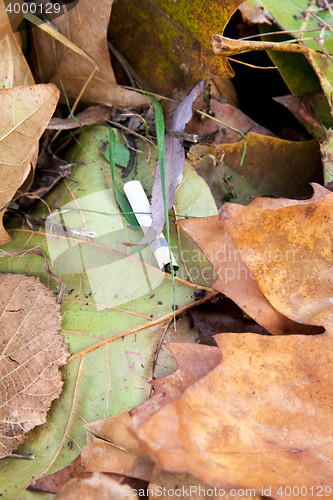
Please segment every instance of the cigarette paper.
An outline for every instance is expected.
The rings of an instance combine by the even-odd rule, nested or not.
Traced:
[[[152,223],[151,210],[150,204],[145,192],[140,181],[136,180],[128,181],[124,186],[124,191],[126,195],[137,220],[144,234],[147,232]],[[164,272],[170,270],[170,257],[168,244],[162,232],[155,240],[150,243],[151,248],[157,261],[159,268]],[[172,264],[175,271],[179,268],[175,258],[171,251]]]

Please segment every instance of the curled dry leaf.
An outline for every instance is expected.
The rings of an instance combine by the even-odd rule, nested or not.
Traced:
[[[0,288],[1,292],[0,309],[0,342],[2,346],[0,361],[0,458],[7,456],[23,442],[26,432],[46,421],[46,414],[53,400],[59,396],[62,388],[61,374],[58,368],[64,364],[69,354],[63,338],[59,333],[61,328],[60,308],[51,292],[35,278],[22,275],[0,274]]]
[[[124,89],[117,85],[111,64],[107,44],[107,33],[113,0],[97,0],[93,2],[89,0],[81,0],[63,15],[52,20],[62,35],[81,49],[94,61],[99,69],[93,76],[89,83],[94,67],[91,61],[76,53],[69,46],[59,43],[46,33],[37,28],[32,29],[33,34],[36,71],[40,81],[44,81],[58,83],[60,77],[65,89],[68,99],[73,102],[77,98],[84,86],[88,83],[82,98],[84,102],[109,106],[114,105],[122,107],[134,107],[147,104],[147,98],[141,94]]]
[[[209,484],[221,488],[248,488],[248,494],[262,495],[262,487],[266,488],[266,494],[275,499],[288,497],[288,491],[283,488],[278,492],[280,485],[304,486],[302,498],[312,499],[311,487],[324,487],[330,484],[333,473],[333,446],[327,435],[328,423],[332,421],[333,413],[331,404],[333,393],[331,381],[332,375],[333,345],[331,336],[306,336],[300,335],[272,337],[252,334],[227,333],[215,336],[222,353],[222,360],[216,368],[185,391],[180,398],[163,407],[136,429],[136,434],[153,460],[164,470],[192,474]]]
[[[104,474],[103,475],[97,472],[92,474],[92,476],[88,478],[73,478],[64,485],[56,497],[57,500],[77,500],[78,498],[86,500],[122,500],[127,496],[129,496],[129,491],[132,489],[127,485],[122,485],[117,481]],[[138,499],[137,495],[132,492],[131,494],[131,498]]]
[[[125,412],[117,416],[88,424],[87,428],[101,439],[88,434],[87,445],[82,451],[82,463],[88,471],[112,472],[142,479],[149,481],[154,464],[130,430],[134,416],[136,422],[142,423],[152,414],[164,405],[180,396],[185,389],[204,376],[219,363],[221,357],[219,350],[215,347],[210,347],[194,344],[182,344],[172,343],[167,345],[175,357],[178,365],[177,371],[163,378],[153,380],[154,394],[152,398],[135,408],[129,413]]]
[[[323,325],[328,311],[324,312],[329,304],[330,268],[328,253],[330,246],[330,213],[325,207],[332,203],[324,198],[329,191],[314,184],[315,194],[310,200],[299,200],[257,198],[247,207],[234,204],[227,204],[222,207],[219,216],[177,222],[199,246],[213,265],[218,275],[213,287],[225,294],[238,304],[246,313],[273,334],[300,333],[315,333],[321,330],[298,323],[301,322],[316,325]],[[294,311],[300,308],[305,311],[312,304],[312,313],[302,317]],[[287,296],[280,286],[285,278],[289,287]],[[315,315],[321,311],[324,316],[316,321]],[[320,272],[322,277],[321,282],[315,272]],[[316,310],[320,305],[321,296],[323,309]],[[309,262],[316,266],[312,271]],[[296,302],[292,303],[291,295]],[[303,289],[305,297],[300,293]]]
[[[35,155],[38,141],[51,117],[58,101],[59,91],[54,84],[43,85],[23,86],[0,90],[0,112],[1,116],[0,133],[0,181],[1,185],[0,192],[0,245],[9,242],[10,238],[2,224],[4,210],[18,189],[26,179],[30,171],[30,164]]]

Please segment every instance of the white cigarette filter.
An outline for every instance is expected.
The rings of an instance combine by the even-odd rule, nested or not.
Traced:
[[[149,201],[140,181],[136,180],[128,181],[124,186],[124,191],[126,195],[137,220],[144,234],[145,234],[151,225],[152,224],[151,209]],[[155,240],[150,243],[151,248],[157,261],[158,265],[161,270],[170,272],[170,261],[169,246],[162,232]],[[179,268],[175,258],[171,252],[172,265],[175,270]]]

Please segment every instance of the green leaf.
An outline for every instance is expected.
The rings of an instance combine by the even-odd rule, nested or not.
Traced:
[[[33,430],[19,451],[36,455],[33,461],[5,458],[0,462],[1,485],[0,492],[4,498],[24,498],[24,491],[32,480],[63,468],[74,460],[86,442],[85,424],[130,409],[146,399],[149,394],[153,357],[166,321],[174,316],[171,275],[159,271],[149,246],[127,246],[140,240],[142,232],[128,226],[125,218],[121,216],[111,188],[112,184],[110,168],[101,151],[108,139],[108,129],[104,126],[97,126],[83,132],[68,157],[71,162],[85,162],[73,168],[71,177],[73,181],[62,181],[30,214],[36,217],[48,217],[46,226],[35,233],[22,224],[12,222],[7,228],[12,238],[12,242],[4,246],[5,251],[40,246],[52,265],[52,270],[66,282],[67,290],[62,306],[63,321],[62,332],[74,356],[63,370],[64,388],[60,397],[51,407],[46,424]],[[21,257],[0,257],[0,271],[36,275],[53,290],[58,292],[58,284],[44,272],[44,264],[39,257],[28,255]],[[156,161],[156,151],[142,143],[137,165],[138,177],[150,195]],[[201,292],[202,287],[175,276],[175,284],[178,312],[194,304],[197,292]],[[213,201],[206,186],[207,197],[200,200],[201,215],[208,215],[215,210]],[[182,186],[188,191],[206,184],[196,175],[185,177]],[[176,231],[171,237],[171,250],[180,255],[178,235]],[[115,167],[115,181],[122,188],[121,168]],[[184,263],[179,258],[180,276],[187,277]],[[192,245],[181,249],[187,251],[190,259],[196,250]],[[199,267],[197,283],[206,283]],[[205,300],[213,295],[208,288]]]

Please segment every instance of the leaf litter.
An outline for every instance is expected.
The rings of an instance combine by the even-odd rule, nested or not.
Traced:
[[[321,162],[302,152],[310,167],[304,169],[298,153],[289,153],[297,169],[293,179],[281,173],[291,165],[284,157],[286,141],[280,142],[281,163],[266,157],[276,140],[265,127],[255,130],[265,135],[248,134],[247,143],[256,135],[253,152],[262,141],[263,146],[251,160],[251,147],[244,158],[243,143],[198,145],[217,170],[211,179],[204,168],[201,172],[215,195],[195,170],[193,157],[187,156],[182,182],[175,192],[175,203],[169,214],[179,225],[170,224],[170,243],[180,265],[177,278],[158,271],[149,250],[136,245],[141,237],[126,222],[114,196],[115,185],[123,188],[124,180],[139,179],[150,196],[157,158],[151,139],[134,143],[125,135],[138,133],[128,128],[135,120],[117,116],[114,107],[111,112],[115,125],[123,131],[113,131],[113,144],[105,126],[91,127],[53,139],[60,151],[71,137],[76,144],[67,159],[74,164],[71,178],[63,181],[24,217],[26,224],[9,217],[6,227],[13,239],[2,254],[1,270],[38,276],[60,296],[59,280],[68,286],[61,308],[64,315],[62,330],[72,354],[63,370],[65,384],[63,393],[54,402],[46,424],[31,431],[19,453],[36,455],[32,462],[2,458],[2,492],[9,498],[34,498],[36,493],[24,491],[31,480],[63,469],[77,457],[85,443],[84,421],[88,423],[88,439],[82,457],[96,472],[67,483],[60,495],[112,495],[110,488],[123,486],[102,474],[103,468],[145,478],[153,488],[186,486],[236,488],[250,485],[252,494],[283,498],[288,494],[277,490],[283,476],[289,483],[309,488],[328,484],[332,451],[325,433],[329,419],[332,309],[329,297],[332,290],[331,236],[331,195],[324,187],[315,184],[312,199],[251,198],[259,194],[295,197],[311,192],[306,183],[313,180]],[[86,2],[55,20],[62,34],[47,24],[38,26],[54,37],[35,46],[36,56],[52,54],[50,67],[45,60],[39,69],[51,72],[44,80],[57,79],[72,103],[85,93],[84,102],[109,106],[147,104],[148,97],[117,87],[106,49],[106,29],[112,1],[107,0],[91,11]],[[172,335],[170,325],[172,317],[217,296],[211,284],[240,304],[243,317],[234,318],[230,300],[219,298],[230,315],[217,314],[208,334],[211,344],[213,331],[219,347],[207,347],[189,343],[172,345],[179,367],[174,374],[149,383],[150,378],[171,374],[176,360],[160,346],[165,341],[198,342],[198,332],[187,317],[180,318]],[[201,63],[193,66],[178,89],[189,88],[195,72],[206,72],[206,47],[213,33],[218,31],[237,6],[231,1],[221,15],[218,28],[207,10],[211,25],[204,40],[201,19],[196,29],[199,42],[192,50],[194,58],[200,53]],[[311,40],[307,54],[328,97],[332,80],[327,55],[328,44]],[[152,66],[162,64],[158,51],[148,66],[145,57],[137,57],[140,41],[132,53],[149,70],[156,89],[168,83],[168,93],[175,81],[169,63],[152,75]],[[174,2],[164,1],[159,14],[172,25],[183,22],[183,7],[175,10]],[[14,60],[6,53],[7,62],[19,76],[26,74],[24,60],[13,47]],[[331,140],[329,135],[321,150],[325,176],[329,170]],[[88,115],[81,115],[87,124],[108,117],[100,107]],[[236,127],[256,126],[254,122],[232,109]],[[211,67],[222,68],[230,75],[227,59],[211,54]],[[64,109],[58,107],[58,127],[78,125],[73,116],[64,120]],[[319,126],[307,128],[318,139],[328,122],[315,113]],[[215,113],[209,83],[203,95],[207,113]],[[227,195],[248,207],[234,203],[223,205],[218,217],[216,205]],[[121,41],[126,39],[125,20],[112,28]],[[81,38],[70,32],[77,15],[82,17]],[[192,317],[203,335],[205,316],[194,313]],[[8,66],[2,73],[9,86],[16,84]],[[14,38],[5,21],[6,45],[11,48]],[[230,87],[221,83],[235,106],[238,98]],[[103,157],[105,149],[111,148],[112,172]],[[21,215],[23,205],[11,204],[11,214]],[[316,20],[327,30],[327,11]],[[254,183],[251,173],[265,156]],[[145,7],[140,4],[133,22],[137,22]],[[313,16],[305,5],[305,23]],[[275,6],[269,6],[277,19],[280,14]],[[237,158],[230,170],[222,151],[226,160]],[[214,187],[226,184],[222,195]],[[44,270],[39,255],[43,255],[47,264]],[[179,65],[180,73],[186,74],[186,65]],[[150,132],[144,114],[145,135]],[[218,117],[207,122],[222,125]],[[196,3],[189,7],[197,17]],[[305,151],[310,141],[298,145]],[[131,42],[138,33],[142,33],[132,29]],[[90,12],[91,24],[84,21]],[[182,44],[184,54],[190,45]],[[282,26],[291,21],[281,18]],[[31,185],[32,170],[26,184]],[[201,128],[204,141],[205,125]]]

